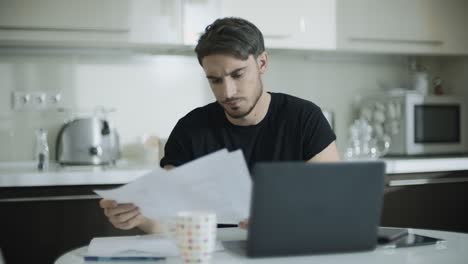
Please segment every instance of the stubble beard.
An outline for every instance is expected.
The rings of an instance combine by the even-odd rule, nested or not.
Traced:
[[[231,113],[226,109],[225,108],[225,113],[230,117],[234,119],[240,119],[245,117],[250,114],[257,104],[260,99],[263,92],[263,85],[262,81],[259,76],[259,78],[258,81],[260,89],[257,91],[259,91],[252,105],[246,112],[237,114],[237,115]]]

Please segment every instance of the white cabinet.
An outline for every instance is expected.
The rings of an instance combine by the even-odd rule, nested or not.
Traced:
[[[245,18],[255,24],[263,32],[266,48],[273,48],[312,49],[321,49],[326,50],[335,49],[335,0],[298,0],[280,1],[258,0],[254,1],[244,0],[221,0],[221,14],[223,17],[228,16],[233,16]]]
[[[104,47],[149,45],[149,48],[163,44],[172,45],[194,45],[206,26],[218,18],[230,16],[241,17],[249,20],[259,27],[264,36],[266,48],[353,51],[383,53],[422,54],[468,54],[468,31],[465,27],[468,23],[468,0],[291,0],[287,1],[271,0],[78,0],[0,0],[0,45],[13,45],[17,43],[27,45],[100,46]]]
[[[468,1],[463,0],[309,0],[273,1],[269,0],[184,0],[184,43],[194,45],[204,27],[219,17],[233,16],[247,19],[257,25],[264,35],[266,48],[291,49],[331,50],[383,53],[418,54],[468,54],[468,32],[465,28],[468,23]]]
[[[186,45],[196,45],[198,39],[208,25],[215,21],[217,18],[221,17],[220,2],[219,0],[184,0],[182,8],[183,8],[183,43]]]
[[[194,45],[199,36],[207,25],[213,22],[216,18],[227,17],[240,17],[248,20],[255,24],[263,33],[266,48],[295,49],[321,49],[326,50],[335,49],[335,1],[313,0],[300,0],[280,1],[258,0],[254,1],[246,0],[186,0],[184,3],[184,44]]]
[[[21,30],[80,31],[125,32],[129,30],[129,24],[127,11],[129,4],[129,0],[106,1],[80,0],[82,1],[64,0],[17,0],[13,1],[3,0],[0,3],[0,25],[2,29]]]
[[[141,43],[160,43],[175,44],[181,42],[180,8],[180,1],[166,0],[74,0],[0,0],[0,41],[4,43],[13,42],[38,44],[36,43],[75,45],[95,45]]]
[[[464,28],[467,24],[468,1],[462,0],[394,0],[390,1],[382,0],[337,0],[337,49],[344,50],[374,52],[408,53],[415,54],[434,54],[463,53],[468,52],[467,41],[467,32]]]
[[[182,18],[182,11],[181,4],[182,0],[130,0],[130,21],[131,29],[128,36],[128,41],[131,43],[158,44],[182,44],[182,26],[181,22]]]
[[[450,54],[468,54],[468,1],[464,0],[445,0],[443,1],[431,0],[437,8],[437,16],[440,23],[439,30],[439,34],[444,42],[442,47],[443,53]]]

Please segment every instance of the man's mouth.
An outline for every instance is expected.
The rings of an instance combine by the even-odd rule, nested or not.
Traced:
[[[240,98],[235,98],[237,99],[232,99],[226,100],[222,103],[230,107],[235,107],[239,104],[241,100]]]

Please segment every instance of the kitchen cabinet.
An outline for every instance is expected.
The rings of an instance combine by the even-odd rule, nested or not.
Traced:
[[[240,17],[248,20],[255,24],[263,33],[266,48],[292,49],[307,49],[330,50],[335,49],[335,8],[334,1],[312,0],[273,1],[263,0],[254,1],[242,0],[233,1],[231,0],[221,0],[217,1],[209,0],[203,0],[199,1],[191,0],[185,1],[184,23],[185,27],[184,32],[184,43],[191,45],[195,44],[198,37],[207,25],[213,22],[216,18],[225,17]],[[204,16],[199,16],[200,12],[203,12]]]
[[[448,0],[444,1],[434,0],[398,0],[390,1],[358,0],[350,1],[344,0],[337,0],[337,50],[418,54],[468,54],[468,33],[464,27],[467,23],[466,14],[468,7],[468,2],[461,0]]]
[[[62,254],[72,249],[89,244],[90,240],[94,237],[109,236],[137,235],[143,233],[137,229],[129,230],[118,230],[109,223],[98,203],[99,199],[93,194],[92,190],[116,187],[118,185],[102,185],[90,186],[59,186],[37,187],[20,187],[0,188],[0,210],[2,214],[0,221],[0,246],[6,263],[52,263]]]
[[[180,9],[180,1],[164,0],[84,0],[80,1],[68,0],[17,0],[13,1],[5,0],[0,0],[0,43],[4,45],[10,43],[18,43],[32,46],[37,45],[92,46],[124,45],[139,44],[180,44],[181,40]]]
[[[468,21],[465,14],[468,9],[468,2],[461,0],[414,0],[410,1],[402,0],[391,1],[359,0],[352,1],[344,0],[306,0],[276,1],[260,0],[256,1],[240,0],[236,1],[228,0],[185,0],[184,5],[184,44],[194,45],[204,27],[219,17],[235,16],[244,18],[256,24],[264,35],[266,48],[348,51],[409,54],[468,54],[468,33],[464,28]]]
[[[250,20],[263,32],[266,48],[279,49],[342,51],[410,54],[468,54],[468,31],[466,31],[468,2],[464,0],[397,0],[393,1],[377,0],[301,0],[277,1],[259,0],[255,1],[241,0],[87,0],[80,1],[67,0],[0,0],[0,46],[44,46],[87,47],[146,47],[150,49],[161,47],[179,47],[183,44],[193,47],[206,26],[218,18],[229,16],[241,17]]]
[[[273,1],[263,0],[255,1],[241,0],[235,1],[225,0],[221,2],[221,13],[223,17],[228,16],[235,16],[242,17],[252,22],[259,27],[263,33],[266,47],[271,48],[312,49],[328,50],[335,49],[335,6],[334,1],[310,0]]]
[[[460,171],[458,172],[435,173],[413,174],[404,174],[387,176],[387,181],[396,183],[399,182],[403,184],[385,187],[385,191],[381,221],[381,226],[392,226],[442,230],[462,232],[468,232],[468,181],[466,180],[468,176],[468,171]]]
[[[204,31],[206,26],[210,24],[218,18],[219,18],[221,13],[220,4],[220,0],[184,0],[182,8],[183,18],[183,42],[185,45],[189,45],[193,46],[197,44],[198,39]]]

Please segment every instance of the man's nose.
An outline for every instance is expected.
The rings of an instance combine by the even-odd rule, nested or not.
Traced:
[[[227,79],[224,83],[223,91],[224,93],[224,98],[228,99],[234,97],[234,96],[237,92],[237,88],[235,83],[231,80]]]

